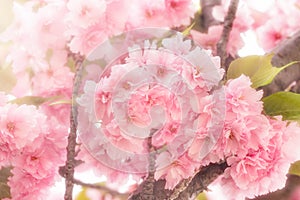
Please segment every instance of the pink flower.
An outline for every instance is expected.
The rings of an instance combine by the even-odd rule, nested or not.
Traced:
[[[184,55],[188,54],[191,49],[192,45],[190,40],[184,40],[183,35],[179,34],[177,34],[175,38],[167,38],[162,41],[162,45],[167,49],[170,50],[177,55]]]
[[[218,185],[222,185],[222,190],[228,199],[241,199],[248,198],[274,191],[283,187],[285,182],[290,163],[300,159],[300,153],[290,154],[296,148],[295,144],[300,144],[299,124],[283,122],[281,117],[270,118],[262,114],[262,102],[260,101],[262,93],[251,88],[251,83],[249,78],[243,75],[236,79],[228,81],[225,88],[226,96],[226,114],[224,127],[222,136],[218,142],[204,161],[204,163],[215,162],[219,159],[226,159],[230,167],[226,169],[224,174],[213,184]]]
[[[106,7],[105,17],[103,20],[105,29],[108,35],[111,36],[117,35],[123,33],[124,31],[131,30],[131,29],[127,27],[128,22],[129,24],[129,20],[128,18],[132,10],[131,9],[136,6],[136,2],[133,0],[113,0],[109,1],[106,1],[107,5]],[[136,19],[132,19],[135,21],[138,21],[137,17]]]
[[[300,140],[300,136],[299,132],[300,128],[295,122],[290,125],[278,118],[274,119],[268,118],[269,127],[268,131],[268,137],[263,141],[259,142],[258,147],[249,146],[245,145],[243,151],[246,150],[246,154],[242,155],[238,153],[233,153],[232,156],[228,156],[227,162],[230,167],[226,169],[224,175],[217,182],[223,185],[222,189],[229,199],[236,199],[234,198],[242,199],[246,197],[249,198],[253,198],[254,196],[261,195],[274,191],[283,187],[285,183],[286,177],[291,163],[300,159],[299,154],[300,153],[290,156],[291,150],[288,146],[292,143],[299,144]],[[257,143],[260,140],[256,139]]]
[[[296,148],[297,150],[299,145],[298,141],[300,141],[299,126],[300,125],[295,122],[291,122],[286,125],[287,126],[284,130],[283,140],[285,141],[283,144],[282,148],[282,152],[284,156],[290,163],[300,160],[300,153],[299,151],[295,151]],[[278,118],[278,120],[281,120],[281,118]]]
[[[173,140],[176,136],[178,133],[180,125],[178,122],[172,122],[174,123],[169,123],[164,125],[163,129],[156,133],[152,138],[152,144],[157,147],[161,147],[162,146],[171,143],[169,142],[173,142]]]
[[[262,103],[260,100],[262,97],[262,91],[256,91],[255,89],[251,88],[251,82],[249,78],[243,75],[242,74],[239,78],[231,80],[229,80],[225,89],[226,94],[228,115],[228,119],[230,119],[231,112],[238,115],[239,116],[244,116],[252,114],[260,114],[262,111]]]
[[[156,180],[164,178],[166,181],[165,189],[172,189],[183,179],[185,179],[193,175],[195,171],[197,165],[190,160],[186,155],[183,155],[179,158],[173,161],[171,155],[167,152],[163,152],[158,156],[157,161],[157,168],[154,176]]]
[[[186,25],[190,23],[192,17],[193,17],[196,10],[194,4],[193,6],[193,1],[187,0],[165,0],[165,6],[166,8],[164,13],[165,15],[165,19],[169,20],[168,25],[169,26],[171,27],[174,26]]]
[[[65,66],[56,66],[58,65],[50,66],[48,65],[45,69],[37,71],[32,79],[33,87],[35,96],[36,95],[44,96],[59,95],[63,95],[70,96],[72,87],[73,75],[73,73],[69,71],[71,70]]]
[[[42,6],[37,12],[34,17],[33,26],[29,33],[31,35],[32,39],[33,46],[37,48],[45,54],[46,54],[47,50],[52,49],[53,51],[57,50],[61,50],[65,48],[66,42],[66,38],[63,34],[66,30],[66,26],[62,20],[65,16],[66,10],[64,2],[49,2],[46,6]]]
[[[58,176],[57,173],[60,165],[61,167],[65,162],[65,158],[66,154],[65,150],[68,131],[67,132],[68,127],[61,125],[53,118],[46,120],[44,116],[40,112],[35,110],[35,113],[31,112],[30,116],[26,116],[34,125],[34,130],[30,129],[30,127],[23,126],[23,133],[21,134],[29,138],[22,140],[28,143],[24,146],[11,154],[10,164],[13,168],[12,172],[13,176],[9,178],[9,182],[8,183],[11,188],[12,199],[42,199],[47,193],[50,187],[53,186],[55,180]],[[10,148],[16,143],[18,138],[16,138],[8,144]],[[17,113],[23,115],[21,111],[24,106],[20,106]],[[27,106],[27,110],[35,108],[32,106]],[[31,134],[35,133],[37,137],[32,138]],[[39,115],[40,119],[36,119]]]
[[[13,176],[9,178],[8,185],[10,186],[10,190],[12,198],[16,200],[30,200],[34,199],[41,200],[47,195],[49,187],[53,184],[53,176],[55,172],[53,170],[51,175],[42,179],[36,178],[30,175],[30,174],[23,171],[22,168],[13,168],[12,171]]]
[[[120,149],[123,150],[134,153],[140,153],[145,152],[144,143],[144,141],[139,138],[131,137],[130,136],[131,133],[127,133],[123,130],[121,130],[116,120],[113,120],[112,122],[104,126],[103,129],[104,136],[106,136],[110,143]]]
[[[275,20],[270,20],[264,25],[258,28],[256,34],[257,32],[258,39],[260,43],[261,46],[267,51],[269,51],[273,49],[276,45],[290,34],[290,32],[285,22],[285,19],[283,18],[278,18]]]
[[[129,19],[128,23],[130,27],[140,27],[144,25],[142,24],[147,24],[148,27],[165,27],[166,25],[166,21],[162,15],[165,9],[165,7],[164,0],[153,1],[147,0],[145,1],[135,1],[135,6],[134,6],[129,14]]]
[[[216,54],[216,50],[217,44],[220,39],[222,32],[223,28],[224,27],[220,25],[217,25],[209,27],[208,32],[209,33],[201,33],[197,31],[191,31],[191,34],[196,43],[205,48],[213,51],[214,55]],[[233,29],[230,34],[229,41],[227,47],[227,52],[232,55],[236,55],[238,50],[244,45],[244,43],[240,35],[240,30],[234,29]]]
[[[91,81],[86,82],[83,95],[79,97],[78,101],[81,106],[79,116],[80,122],[79,127],[80,137],[87,149],[96,159],[112,168],[126,172],[143,173],[147,172],[148,162],[148,136],[152,137],[152,145],[157,148],[157,152],[164,151],[157,157],[157,166],[160,170],[156,174],[156,179],[167,179],[167,188],[172,188],[182,179],[191,176],[195,170],[200,167],[200,158],[193,158],[194,154],[184,155],[197,132],[193,129],[198,128],[201,139],[216,142],[215,129],[213,125],[216,115],[222,115],[221,111],[213,106],[222,99],[209,93],[210,89],[219,84],[223,74],[217,59],[212,57],[211,53],[199,48],[192,48],[189,40],[185,40],[179,35],[162,41],[163,46],[158,48],[155,40],[151,43],[147,40],[141,44],[130,47],[128,55],[123,56],[110,65],[102,74],[97,84]],[[94,105],[88,105],[90,100]],[[104,172],[111,176],[110,172]]]
[[[266,51],[270,51],[281,42],[281,41],[295,33],[299,28],[299,24],[296,20],[299,18],[300,14],[297,4],[294,0],[285,2],[279,1],[270,1],[263,7],[264,9],[259,8],[257,2],[252,4],[248,2],[253,17],[255,21],[253,27],[255,30],[260,44]],[[290,20],[285,20],[287,17],[292,19]]]
[[[270,192],[274,191],[283,187],[286,179],[286,174],[289,168],[289,164],[281,156],[281,142],[280,136],[277,135],[271,139],[268,147],[264,149],[262,148],[257,151],[249,151],[246,157],[241,160],[233,157],[226,160],[231,167],[226,170],[222,181],[226,183],[226,188],[224,188],[228,195],[233,197],[236,196],[241,196],[245,197],[252,198],[256,195],[261,195]]]
[[[3,144],[9,144],[11,150],[17,149],[21,149],[35,140],[41,133],[41,124],[45,123],[45,118],[42,114],[38,112],[34,106],[29,106],[23,105],[19,106],[11,104],[7,104],[6,106],[0,108],[0,131],[2,132],[1,137],[2,141],[0,142]]]
[[[227,52],[233,56],[237,55],[237,51],[244,45],[244,43],[241,37],[241,33],[245,32],[250,29],[253,22],[253,20],[248,9],[247,8],[244,2],[240,2],[233,25],[233,27],[230,33],[229,40],[227,46]],[[208,28],[208,33],[202,33],[195,31],[191,32],[193,39],[202,46],[206,48],[211,49],[216,55],[216,48],[221,36],[223,29],[223,25],[215,25]],[[229,5],[229,1],[223,0],[221,6],[213,6],[213,15],[215,19],[219,21],[223,21],[228,9]]]
[[[220,37],[222,32],[222,26],[212,26],[208,28],[208,33],[203,33],[193,30],[191,32],[192,37],[195,42],[204,48],[212,50],[215,54],[216,52],[216,45],[219,40]]]
[[[86,29],[78,29],[77,31],[73,31],[72,34],[72,38],[70,44],[69,42],[69,46],[72,52],[76,53],[80,53],[83,55],[88,55],[94,49],[104,41],[107,39],[107,34],[104,27],[103,27],[102,23],[98,23],[96,24],[91,26]]]
[[[86,28],[89,26],[94,25],[97,23],[104,13],[106,9],[106,2],[103,0],[88,0],[84,1],[76,0],[69,0],[67,4],[67,8],[68,8],[70,12],[69,11],[67,18],[69,22],[70,20],[73,24],[82,28]]]
[[[220,62],[218,58],[212,56],[211,51],[202,49],[203,48],[197,47],[196,48],[192,50],[186,55],[184,57],[187,61],[193,64],[193,67],[185,67],[184,70],[188,69],[192,69],[192,72],[191,77],[187,77],[187,79],[192,86],[196,85],[203,90],[209,90],[213,87],[217,85],[222,78],[224,73],[224,70],[220,68]]]
[[[37,179],[43,179],[53,175],[54,174],[56,169],[58,169],[58,164],[55,157],[60,156],[53,150],[55,149],[50,146],[54,144],[48,144],[44,142],[39,147],[32,151],[29,147],[28,151],[26,148],[22,154],[22,155],[16,157],[12,162],[15,167],[23,168],[22,169],[24,173],[25,172],[29,174],[33,177]],[[42,138],[38,140],[43,140],[43,138]]]
[[[91,150],[89,146],[89,149],[82,147],[80,152],[79,153],[78,158],[85,161],[84,163],[80,165],[76,168],[79,172],[81,171],[88,170],[92,170],[94,174],[100,177],[104,175],[108,178],[108,183],[113,183],[116,187],[117,185],[121,186],[124,186],[128,181],[129,175],[126,171],[122,171],[122,169],[116,170],[116,168],[112,168],[109,164],[110,163],[105,163],[104,160],[100,160],[100,161],[96,158],[92,156],[89,150]],[[135,173],[131,175],[134,180],[139,181],[142,176],[146,175],[142,173],[140,174]],[[97,149],[101,151],[102,150],[103,152],[103,146],[98,146]],[[137,163],[135,163],[135,164],[137,168]]]
[[[233,24],[233,31],[235,31],[241,33],[247,31],[251,26],[254,21],[251,16],[250,14],[251,14],[248,7],[248,2],[246,3],[243,1],[239,3],[238,8],[236,13],[236,17]],[[224,21],[225,16],[227,13],[229,7],[230,1],[224,0],[222,0],[222,1],[221,5],[214,6],[213,9],[213,16],[214,16],[216,20],[223,21]]]
[[[134,5],[136,5],[132,9],[130,15],[129,14],[128,26],[133,27],[140,27],[145,25],[145,24],[149,27],[176,27],[182,25],[186,25],[190,23],[191,17],[193,17],[195,11],[196,11],[192,1],[188,0],[161,0],[153,1],[147,0],[145,1],[136,1]]]
[[[235,155],[239,157],[243,157],[248,153],[248,149],[252,149],[256,150],[261,146],[259,145],[263,145],[268,142],[269,137],[270,125],[268,120],[265,116],[261,115],[251,116],[251,115],[241,119],[225,120],[225,127],[223,139],[224,151],[225,155]]]

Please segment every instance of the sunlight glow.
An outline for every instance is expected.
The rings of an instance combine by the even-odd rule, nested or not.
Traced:
[[[248,31],[241,35],[243,40],[245,44],[244,47],[239,50],[238,53],[239,56],[242,57],[250,55],[264,55],[265,53],[265,52],[258,44],[255,33],[252,31]]]

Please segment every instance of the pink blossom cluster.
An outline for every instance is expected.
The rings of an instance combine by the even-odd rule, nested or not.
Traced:
[[[190,40],[183,39],[181,34],[169,38],[163,39],[160,44],[155,41],[146,41],[139,46],[129,47],[129,54],[104,71],[99,81],[87,81],[84,88],[84,92],[77,101],[81,106],[79,129],[82,143],[99,163],[103,173],[107,176],[115,175],[109,178],[121,183],[126,172],[136,174],[138,178],[144,176],[148,169],[149,162],[148,155],[155,152],[156,160],[156,166],[155,179],[166,179],[166,188],[171,189],[183,179],[192,176],[202,163],[201,159],[210,152],[205,140],[217,141],[219,135],[214,135],[212,130],[215,122],[219,128],[219,134],[223,128],[217,122],[223,121],[222,110],[217,110],[217,100],[223,106],[218,95],[210,91],[217,86],[223,75],[223,71],[218,64],[218,58],[212,57],[210,53],[198,47],[193,48]],[[196,147],[201,150],[202,154],[196,156],[187,154],[187,150],[195,137],[201,138],[197,143],[204,147]],[[111,170],[103,170],[103,164],[114,169],[120,175],[111,174]],[[151,140],[151,144],[155,150],[149,150],[148,141],[149,136]],[[85,102],[94,102],[89,104]]]
[[[71,39],[69,44],[71,51],[76,53],[79,52],[86,55],[98,45],[109,37],[130,30],[141,27],[174,27],[182,25],[188,25],[195,10],[195,8],[191,0],[159,0],[155,1],[147,0],[115,0],[111,1],[99,0],[92,0],[84,1],[72,0],[67,3],[68,15],[65,17],[68,28],[66,32],[68,38]]]
[[[244,44],[241,35],[242,34],[249,30],[254,22],[254,20],[251,16],[251,13],[247,6],[247,3],[244,1],[240,1],[239,4],[236,15],[230,35],[227,47],[227,51],[229,55],[235,56],[238,50],[242,48]],[[223,29],[223,24],[222,23],[210,26],[207,33],[203,33],[196,31],[191,32],[193,39],[200,45],[206,48],[213,50],[214,53],[216,53],[217,44],[221,37]],[[221,5],[214,6],[212,13],[213,17],[219,22],[223,22],[227,12],[230,2],[229,0],[222,0]]]
[[[13,166],[11,171],[12,175],[9,179],[8,183],[13,199],[43,199],[49,188],[54,184],[55,180],[59,177],[58,172],[59,166],[63,165],[65,161],[65,153],[66,135],[67,126],[61,124],[52,116],[47,117],[41,109],[37,109],[35,106],[23,105],[19,106],[5,101],[0,101],[0,144],[0,168]],[[1,92],[0,99],[7,99],[5,95]]]
[[[139,182],[148,173],[149,157],[154,154],[156,171],[154,175],[156,180],[162,179],[166,180],[166,189],[172,189],[183,179],[190,177],[200,168],[210,163],[225,160],[230,166],[214,185],[222,185],[222,190],[229,199],[251,197],[273,191],[283,186],[290,163],[300,159],[300,155],[295,150],[300,141],[299,126],[295,123],[282,121],[281,117],[268,117],[262,114],[262,93],[251,88],[250,79],[244,76],[228,81],[224,88],[218,87],[224,73],[219,64],[219,59],[206,50],[191,45],[191,41],[183,39],[181,35],[160,40],[147,40],[142,44],[129,46],[128,53],[117,62],[112,63],[100,76],[98,63],[88,65],[85,72],[92,77],[99,75],[97,81],[90,80],[85,83],[82,94],[77,100],[80,107],[78,116],[81,147],[78,158],[86,162],[75,169],[83,170],[91,166],[98,175],[106,175],[110,182],[116,182],[121,186],[130,177]],[[71,96],[74,72],[74,54],[89,55],[102,42],[112,36],[140,27],[176,27],[189,24],[195,10],[191,0],[80,0],[60,1],[47,0],[14,3],[14,22],[0,37],[1,42],[12,42],[6,62],[10,64],[17,82],[9,95],[0,92],[0,167],[12,167],[8,184],[11,190],[12,199],[44,199],[49,189],[59,177],[58,167],[64,165],[66,140],[69,130],[70,105],[58,103],[51,105],[46,103],[38,106],[18,105],[8,101],[12,98],[29,95],[42,97],[46,99],[58,99],[69,100]],[[254,3],[242,2],[238,11],[227,50],[233,56],[242,45],[240,34],[252,28],[256,29],[259,39],[266,50],[273,48],[278,42],[298,28],[298,11],[299,1],[290,0],[287,4],[275,0],[271,11],[268,15],[270,21],[261,20],[261,13]],[[222,25],[209,27],[208,35],[192,32],[193,38],[203,46],[215,50],[215,46],[221,34]],[[222,6],[215,7],[213,14],[216,19],[223,20],[229,1],[224,0]],[[291,20],[277,21],[279,15],[283,20],[292,14]]]
[[[69,131],[69,125],[70,105],[62,102],[67,102],[71,99],[75,62],[74,54],[79,53],[84,56],[88,54],[103,41],[109,37],[131,29],[148,26],[163,27],[172,27],[189,24],[194,12],[192,0],[165,0],[159,1],[141,0],[112,0],[108,1],[100,0],[94,0],[80,1],[76,0],[64,1],[57,1],[48,0],[40,1],[13,2],[14,19],[10,27],[0,35],[0,41],[10,45],[5,62],[12,68],[13,76],[17,81],[11,91],[5,91],[11,95],[0,94],[0,137],[1,145],[0,158],[1,166],[12,167],[13,176],[8,180],[11,191],[12,199],[45,199],[47,188],[53,185],[58,176],[58,166],[64,165],[65,157],[66,138]],[[53,104],[46,103],[42,104],[37,108],[33,106],[10,104],[7,99],[19,98],[25,96],[37,96],[53,102]],[[92,67],[91,71],[96,71]],[[111,170],[112,174],[116,172]]]
[[[300,27],[298,22],[300,18],[299,1],[297,0],[282,1],[276,0],[272,0],[274,1],[269,1],[263,11],[259,6],[259,1],[249,2],[249,9],[252,14],[251,14],[255,21],[253,25],[253,29],[257,35],[259,44],[264,50],[269,51],[271,50],[283,40],[294,34]]]
[[[14,3],[13,10],[15,17],[12,24],[1,36],[0,41],[7,42],[13,41],[7,61],[12,63],[13,71],[18,80],[17,84],[12,91],[12,94],[18,97],[29,94],[33,95],[44,96],[62,95],[67,98],[70,97],[73,73],[70,61],[71,53],[80,53],[83,55],[87,55],[103,41],[109,37],[131,29],[148,26],[163,27],[171,27],[178,26],[183,24],[188,25],[194,12],[192,1],[188,0],[166,0],[153,2],[148,0],[140,1],[115,0],[111,1],[97,0],[80,1],[76,0],[72,1],[29,1],[23,4]],[[139,16],[144,13],[145,19]],[[159,16],[161,19],[155,19]]]
[[[246,0],[244,1],[240,1],[229,39],[227,49],[228,54],[233,56],[237,54],[237,51],[243,47],[244,43],[242,37],[247,31],[251,31],[255,33],[260,47],[261,47],[266,51],[270,51],[283,40],[294,34],[299,28],[300,11],[299,6],[300,4],[298,0],[286,0],[288,1],[272,0],[264,1],[263,3],[259,0]],[[209,27],[207,33],[203,33],[196,31],[191,32],[194,40],[204,47],[211,49],[216,53],[216,46],[221,36],[223,28],[223,24],[218,25],[213,25]],[[221,5],[213,7],[213,16],[218,22],[223,22],[229,6],[230,0],[222,0]]]
[[[82,154],[89,162],[85,163],[95,165],[112,181],[122,184],[125,177],[132,173],[137,181],[145,175],[148,164],[147,154],[149,150],[145,138],[149,137],[152,130],[158,130],[151,137],[152,146],[159,149],[156,153],[156,164],[155,179],[166,179],[166,189],[172,189],[183,179],[190,177],[200,168],[209,164],[226,160],[229,166],[213,186],[222,185],[222,190],[228,199],[251,197],[269,192],[283,187],[290,164],[295,161],[300,159],[300,153],[290,154],[300,141],[299,127],[296,123],[282,121],[281,117],[271,118],[263,114],[262,91],[257,91],[251,87],[251,82],[249,78],[244,76],[228,81],[223,91],[216,90],[213,94],[209,92],[221,79],[223,73],[218,64],[219,60],[199,48],[191,48],[189,40],[183,40],[180,34],[173,38],[162,39],[161,46],[153,42],[147,41],[142,45],[137,47],[130,47],[128,55],[105,71],[98,82],[92,81],[86,81],[83,95],[77,100],[82,107],[80,122],[86,121],[80,125],[81,138],[86,148],[95,158]],[[216,131],[221,134],[215,136]],[[87,103],[93,101],[93,104]]]
[[[225,173],[218,178],[213,185],[220,185],[221,191],[227,199],[243,199],[246,197],[251,198],[274,191],[285,186],[286,174],[287,174],[291,163],[300,159],[300,153],[295,150],[300,141],[300,126],[295,122],[290,122],[282,121],[281,117],[268,117],[262,114],[262,103],[260,100],[263,92],[252,89],[250,79],[244,75],[236,79],[228,81],[225,88],[226,94],[226,113],[225,124],[222,137],[216,146],[212,156],[215,154],[220,158],[225,158],[230,167],[225,170]],[[211,199],[215,198],[211,191]]]

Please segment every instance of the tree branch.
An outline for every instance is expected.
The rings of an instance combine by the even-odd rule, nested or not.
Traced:
[[[224,171],[228,166],[226,162],[225,162],[218,164],[214,163],[207,166],[201,169],[192,179],[190,183],[186,189],[180,193],[180,195],[175,199],[178,200],[184,199],[188,199],[192,198],[193,199],[197,197],[197,195],[205,190],[207,190],[208,185],[212,183],[218,176],[224,173]]]
[[[221,65],[227,72],[227,66],[225,66],[227,57],[227,52],[226,50],[230,34],[232,28],[236,13],[239,1],[240,0],[231,0],[227,13],[226,18],[225,16],[224,22],[222,34],[220,39],[217,45],[217,55],[220,56],[221,61]]]
[[[214,181],[219,175],[223,174],[224,171],[228,166],[226,162],[218,164],[214,163],[202,168],[199,172],[195,174],[195,176],[189,179],[182,180],[173,190],[169,190],[165,189],[165,180],[159,180],[154,183],[154,194],[153,199],[160,199],[177,200],[188,199],[196,196],[203,191],[207,189],[208,185]],[[143,200],[146,198],[143,198],[144,186],[144,181],[132,195],[128,200]]]
[[[201,0],[200,3],[201,8],[201,12],[198,12],[196,13],[194,18],[195,22],[193,29],[204,33],[207,33],[210,26],[214,25],[218,25],[222,23],[221,22],[215,19],[212,13],[212,11],[213,7],[217,5],[221,5],[221,0]]]
[[[75,63],[76,71],[73,82],[72,103],[71,107],[70,120],[70,132],[68,138],[68,144],[66,148],[67,150],[67,158],[66,163],[64,168],[65,170],[65,181],[66,189],[64,197],[65,200],[72,200],[73,186],[74,173],[74,169],[76,164],[76,159],[75,161],[76,154],[75,147],[76,149],[77,127],[77,105],[75,102],[75,100],[78,95],[79,90],[81,82],[83,67],[82,63],[84,59],[82,56],[78,55],[74,55],[76,64]]]
[[[264,91],[264,96],[267,96],[276,92],[285,90],[287,88],[296,80],[296,84],[292,87],[291,86],[291,91],[295,92],[300,93],[300,63],[297,63],[292,66],[285,69],[276,76],[272,83],[262,88]],[[293,61],[300,61],[300,31],[299,31],[291,37],[283,41],[273,50],[274,56],[272,60],[273,65],[277,66],[279,67],[287,64]]]
[[[154,129],[150,134],[150,135],[147,140],[148,150],[148,159],[149,163],[148,170],[148,175],[147,177],[140,186],[137,191],[142,191],[140,192],[135,192],[130,198],[130,199],[135,200],[155,200],[155,181],[154,174],[156,170],[155,163],[156,155],[156,151],[153,145],[152,144],[152,138],[153,134],[158,130]]]

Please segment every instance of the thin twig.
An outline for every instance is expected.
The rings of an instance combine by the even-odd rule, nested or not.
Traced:
[[[121,199],[127,199],[129,195],[130,194],[125,193],[121,193],[117,191],[111,189],[107,187],[95,184],[87,183],[85,183],[79,180],[75,179],[73,179],[73,183],[77,185],[81,185],[81,186],[89,188],[96,189],[104,193],[105,194],[109,194],[113,197]]]
[[[221,0],[200,0],[201,10],[200,14],[198,11],[195,15],[195,19],[194,19],[196,23],[193,29],[204,33],[207,33],[210,26],[216,25],[220,25],[222,22],[215,19],[213,15],[213,7],[218,6],[216,5],[221,5]]]
[[[227,14],[224,20],[224,22],[222,34],[220,39],[217,45],[217,55],[220,56],[221,60],[221,65],[227,72],[227,66],[225,66],[226,61],[227,57],[227,51],[226,51],[229,38],[231,30],[232,30],[233,24],[235,18],[239,0],[231,0]]]
[[[83,68],[82,63],[84,58],[80,56],[77,55],[75,61],[76,59],[76,72],[74,78],[73,86],[72,99],[72,103],[70,117],[70,132],[68,137],[67,154],[67,158],[65,166],[65,179],[66,189],[64,197],[65,200],[72,200],[73,186],[74,170],[76,163],[75,156],[76,158],[76,154],[75,147],[76,149],[77,125],[77,112],[78,112],[76,103],[74,102],[78,94],[81,82]]]
[[[147,177],[135,192],[130,196],[129,200],[155,200],[157,199],[155,195],[155,186],[156,180],[155,182],[154,174],[156,169],[155,165],[156,155],[156,151],[153,145],[152,144],[152,137],[156,130],[158,129],[153,129],[155,130],[152,130],[147,140],[148,150],[148,158],[149,162],[148,171],[148,175]]]

